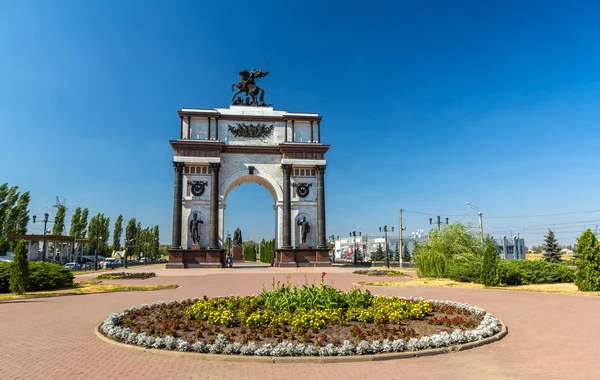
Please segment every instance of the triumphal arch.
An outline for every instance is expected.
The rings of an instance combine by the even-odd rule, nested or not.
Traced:
[[[169,141],[173,151],[174,185],[172,243],[167,268],[220,267],[224,265],[224,222],[228,194],[234,187],[251,181],[265,187],[272,196],[275,222],[276,266],[330,266],[326,236],[325,187],[326,153],[331,147],[321,142],[321,116],[314,113],[300,113],[276,110],[264,101],[264,90],[257,86],[255,80],[269,73],[253,70],[240,72],[240,81],[231,86],[239,89],[232,100],[233,104],[228,108],[203,109],[185,108],[178,111],[180,122],[178,139]]]

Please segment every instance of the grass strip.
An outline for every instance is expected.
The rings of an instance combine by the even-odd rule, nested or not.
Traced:
[[[178,284],[162,285],[133,285],[111,284],[103,284],[101,281],[93,280],[91,281],[85,281],[76,283],[74,287],[49,291],[29,292],[22,295],[10,294],[0,294],[0,301],[1,301],[36,298],[41,298],[74,295],[78,295],[100,293],[120,292],[131,291],[151,291],[177,288]]]
[[[440,278],[416,278],[412,280],[399,282],[390,281],[374,282],[356,282],[361,286],[377,286],[400,287],[425,287],[448,288],[481,289],[518,291],[573,295],[596,296],[600,296],[600,292],[587,292],[579,291],[576,285],[572,283],[539,284],[512,286],[486,287],[484,285],[475,283],[459,282],[450,279]]]

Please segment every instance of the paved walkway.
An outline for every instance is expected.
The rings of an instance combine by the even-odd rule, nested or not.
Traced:
[[[175,283],[181,285],[178,289],[147,292],[112,293],[0,302],[0,379],[237,379],[398,379],[458,379],[462,380],[527,379],[600,379],[600,298],[592,297],[486,290],[419,288],[372,288],[373,293],[455,300],[483,307],[504,321],[509,326],[509,335],[499,342],[472,350],[439,356],[389,361],[341,364],[278,364],[214,362],[185,357],[173,357],[114,346],[101,341],[94,335],[93,329],[112,312],[120,311],[129,306],[187,297],[259,293],[263,287],[269,288],[274,280],[284,281],[289,272],[295,282],[302,283],[306,277],[309,282],[320,281],[322,268],[279,269],[275,268],[237,268],[229,269],[201,270],[168,270],[152,268],[158,277],[142,281],[144,284]],[[349,274],[350,268],[326,268],[325,280],[345,289],[366,277]]]

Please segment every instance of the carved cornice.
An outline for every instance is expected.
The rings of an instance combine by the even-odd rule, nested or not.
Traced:
[[[281,167],[284,173],[290,173],[292,169],[292,165],[290,164],[282,164]]]
[[[316,172],[320,174],[324,174],[324,173],[326,169],[326,165],[316,165],[315,168]]]
[[[220,163],[209,163],[209,172],[211,173],[216,172],[218,173],[220,169],[221,165]]]
[[[257,138],[263,138],[268,137],[272,135],[274,126],[272,125],[268,126],[264,123],[250,124],[240,123],[236,123],[237,127],[231,126],[233,125],[228,125],[229,131],[232,135],[236,137]]]

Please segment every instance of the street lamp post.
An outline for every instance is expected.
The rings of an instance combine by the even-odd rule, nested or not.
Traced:
[[[42,221],[37,221],[39,222],[43,222],[44,224],[43,239],[43,248],[41,257],[41,261],[43,262],[45,258],[45,252],[47,248],[46,246],[47,222],[53,223],[54,221],[49,220],[49,214],[45,212],[44,216],[44,220]],[[37,219],[36,215],[33,215],[32,220],[33,218],[33,223],[36,223],[36,219]]]
[[[127,263],[127,261],[128,249],[131,248],[135,247],[129,244],[133,241],[129,240],[125,240],[125,244],[124,259],[124,264],[125,268],[128,268]]]
[[[349,236],[353,237],[353,259],[354,265],[357,265],[357,252],[356,231],[352,231],[354,232],[350,232]],[[361,231],[360,233],[359,231],[359,237],[363,236],[362,235]]]
[[[101,242],[104,238],[99,236],[97,239],[95,253],[94,267],[97,272],[98,269],[98,249]]]
[[[333,244],[331,251],[332,251],[332,262],[335,263],[335,243],[336,239],[335,235],[331,235],[330,234],[329,239]],[[338,238],[339,240],[339,235]]]
[[[479,220],[480,233],[481,239],[482,244],[483,242],[483,232],[482,217],[482,213],[478,207],[468,202],[465,202],[469,207],[477,211],[478,212]]]
[[[390,268],[389,251],[387,234],[389,230],[388,229],[387,225],[384,225],[384,227],[379,227],[379,231],[382,232],[382,229],[385,234],[385,238],[386,256],[386,264],[387,268]],[[391,230],[391,232],[394,232],[394,228],[392,225]]]
[[[438,232],[441,228],[441,218],[438,214],[437,218],[437,222],[436,223],[438,228]],[[449,222],[449,218],[447,216],[445,219],[446,224],[447,226]],[[429,222],[431,226],[433,223],[433,222],[432,218],[429,218]]]

